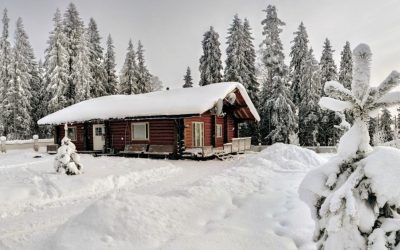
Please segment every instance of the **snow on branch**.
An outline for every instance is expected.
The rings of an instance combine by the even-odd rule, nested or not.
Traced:
[[[329,81],[325,83],[324,89],[325,93],[331,97],[336,98],[343,101],[350,101],[354,100],[354,98],[352,92],[348,89],[347,89],[340,83],[336,81]]]
[[[351,109],[352,107],[352,103],[345,101],[338,100],[330,97],[322,97],[319,102],[319,104],[322,108],[331,110],[337,112],[342,112],[346,110],[347,109]]]

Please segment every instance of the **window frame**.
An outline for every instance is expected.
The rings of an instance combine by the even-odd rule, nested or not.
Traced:
[[[77,133],[77,127],[75,126],[70,126],[72,127],[68,127],[67,130],[67,137],[72,141],[77,141],[78,136]],[[71,130],[69,129],[74,130],[74,138],[70,137],[70,135],[69,130]]]
[[[132,122],[131,125],[131,140],[134,141],[149,141],[150,139],[150,133],[149,122]],[[145,138],[135,138],[134,135],[134,129],[135,125],[145,125],[145,134],[146,132]]]
[[[222,124],[216,124],[216,129],[215,127],[216,131],[216,137],[218,138],[222,138],[223,134]]]
[[[204,147],[204,135],[205,137],[204,128],[204,122],[192,122],[192,147]],[[197,145],[196,138],[196,124],[201,126],[200,127],[201,131],[199,132],[201,133],[200,138],[200,144],[202,145]]]

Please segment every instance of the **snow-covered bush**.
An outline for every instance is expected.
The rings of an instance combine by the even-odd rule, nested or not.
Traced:
[[[55,159],[54,167],[55,167],[56,172],[60,173],[64,172],[68,175],[74,175],[81,174],[82,166],[80,162],[80,157],[77,153],[75,145],[71,141],[67,136],[67,125],[65,125],[65,130],[66,132],[64,137],[61,142],[61,145],[58,150]]]
[[[320,105],[324,108],[340,112],[351,111],[354,116],[354,124],[341,138],[338,147],[338,154],[322,167],[310,171],[302,182],[299,190],[300,198],[309,205],[315,224],[314,240],[317,244],[317,249],[333,250],[350,249],[400,249],[400,192],[398,186],[400,182],[400,150],[384,147],[372,148],[369,144],[368,122],[370,117],[380,109],[386,107],[400,103],[400,92],[388,92],[400,84],[400,74],[394,70],[377,88],[369,88],[371,51],[367,45],[361,44],[353,50],[354,67],[351,91],[343,87],[339,82],[331,81],[326,83],[324,89],[326,94],[330,96],[321,98]]]

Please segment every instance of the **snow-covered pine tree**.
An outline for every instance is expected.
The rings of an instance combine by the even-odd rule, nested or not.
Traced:
[[[309,51],[308,46],[308,35],[305,27],[302,21],[296,32],[294,32],[295,37],[291,44],[293,44],[290,51],[290,55],[291,59],[290,63],[291,77],[291,89],[293,101],[297,107],[302,101],[301,96],[301,80],[303,77],[301,68],[303,64],[306,59],[308,51]]]
[[[109,34],[107,38],[107,48],[104,57],[104,66],[106,73],[105,90],[107,95],[112,95],[117,94],[118,86],[118,78],[117,76],[115,67],[116,67],[115,59],[115,55],[113,41],[111,35]]]
[[[352,75],[353,62],[352,59],[352,52],[350,47],[350,43],[347,41],[341,53],[341,59],[340,64],[339,75],[338,79],[346,88],[351,89]]]
[[[300,79],[301,93],[301,102],[299,106],[299,141],[300,145],[307,146],[316,146],[318,142],[319,125],[321,113],[321,110],[318,104],[319,100],[321,96],[320,72],[318,63],[313,54],[313,50],[311,48],[302,64],[301,68],[302,72],[302,78]]]
[[[45,102],[43,90],[43,76],[41,70],[43,70],[42,66],[42,62],[36,63],[34,56],[31,60],[31,71],[30,69],[31,79],[30,83],[31,89],[31,96],[32,96],[30,101],[31,111],[32,122],[31,127],[32,134],[37,135],[42,134],[39,126],[36,121],[45,116],[47,108],[42,105],[43,102]],[[33,55],[33,49],[32,52],[32,57]]]
[[[390,112],[387,108],[384,108],[382,111],[382,115],[380,116],[379,131],[383,132],[382,133],[383,138],[384,142],[390,141],[393,140],[393,132],[391,127],[393,123],[392,116]]]
[[[319,143],[324,146],[331,145],[336,145],[341,135],[341,131],[334,126],[340,123],[340,119],[335,112],[328,110],[322,110],[322,115],[320,124],[319,139]],[[321,76],[321,83],[324,84],[328,81],[337,80],[337,71],[335,63],[333,59],[333,50],[329,40],[327,38],[324,43],[323,48],[322,54],[320,62]],[[325,96],[324,89],[322,89],[322,96]]]
[[[260,128],[260,134],[263,143],[266,143],[265,139],[271,131],[271,121],[269,113],[266,107],[267,100],[271,97],[273,89],[273,78],[276,76],[285,77],[285,69],[283,47],[280,37],[280,33],[282,32],[281,26],[286,24],[278,18],[275,6],[268,5],[264,12],[266,12],[266,17],[262,22],[264,39],[260,45],[261,61],[261,66],[265,72],[265,78],[263,79],[259,100],[259,111],[261,115]]]
[[[54,15],[53,22],[53,29],[50,33],[49,38],[47,42],[48,46],[45,51],[44,72],[44,79],[46,87],[46,91],[48,94],[46,99],[48,102],[47,112],[52,113],[61,109],[67,106],[67,93],[69,81],[68,79],[69,75],[69,57],[66,38],[63,31],[62,23],[60,11],[57,9]]]
[[[64,173],[68,175],[76,175],[82,173],[82,165],[80,162],[80,157],[77,153],[75,144],[71,142],[71,140],[68,136],[68,128],[66,123],[64,127],[65,135],[61,142],[61,146],[58,148],[54,163],[54,167],[57,173]]]
[[[90,85],[93,80],[90,70],[88,41],[83,22],[80,17],[78,11],[73,3],[70,3],[64,15],[63,25],[63,29],[66,39],[66,46],[68,54],[68,82],[65,94],[67,105],[70,105],[80,101],[88,99],[90,96]]]
[[[353,53],[354,66],[353,71],[353,78],[350,90],[335,81],[326,83],[324,88],[326,94],[331,97],[321,97],[320,105],[335,111],[351,110],[355,118],[353,126],[342,137],[338,146],[338,154],[321,167],[310,171],[301,183],[299,191],[301,199],[309,205],[315,223],[314,240],[317,244],[317,249],[334,250],[341,250],[350,249],[359,250],[368,249],[372,250],[393,249],[398,249],[400,240],[399,204],[400,200],[398,193],[399,173],[400,150],[393,148],[385,147],[373,149],[369,144],[368,123],[369,117],[382,108],[400,104],[400,92],[388,92],[400,84],[400,74],[394,70],[378,87],[369,88],[371,52],[368,45],[360,44],[355,49]]]
[[[147,68],[145,61],[144,54],[144,49],[142,44],[140,40],[138,41],[137,54],[137,87],[138,93],[146,93],[151,92],[151,90],[150,81],[152,76]]]
[[[90,87],[90,92],[92,97],[97,97],[102,96],[107,94],[106,87],[105,88],[106,82],[106,72],[103,61],[104,61],[103,54],[103,49],[101,45],[101,38],[98,31],[97,25],[94,19],[90,18],[87,29],[88,45],[89,58],[90,66],[90,71],[93,81]]]
[[[138,93],[137,87],[136,82],[137,84],[137,72],[138,68],[136,60],[136,54],[134,50],[133,45],[131,40],[129,40],[127,51],[124,64],[121,71],[120,78],[120,91],[119,89],[120,94],[125,94],[129,95]]]
[[[368,124],[368,129],[370,140],[370,144],[374,146],[378,146],[373,143],[374,141],[374,136],[378,130],[378,119],[374,117],[370,117]]]
[[[222,76],[221,72],[222,68],[221,54],[220,47],[219,36],[212,26],[211,26],[209,31],[204,33],[202,42],[203,54],[200,59],[200,64],[199,68],[200,74],[200,80],[199,85],[202,86],[207,85],[213,83],[217,83],[222,81]]]
[[[70,76],[72,80],[75,85],[75,103],[77,103],[89,99],[91,96],[91,86],[94,81],[90,69],[90,65],[88,39],[87,34],[84,33],[80,41],[77,46],[75,61],[72,68],[72,73]]]
[[[253,39],[249,21],[245,17],[243,25],[243,32],[244,46],[245,64],[247,71],[247,75],[243,76],[243,83],[248,93],[250,98],[256,107],[258,107],[259,99],[259,84],[256,75],[256,69],[255,65],[256,61],[256,56],[255,49],[253,43],[254,37]]]
[[[25,139],[31,136],[32,121],[31,112],[31,88],[32,74],[31,76],[33,51],[28,39],[28,37],[24,29],[23,23],[21,18],[18,18],[16,25],[15,37],[15,41],[12,53],[12,61],[10,71],[11,78],[7,94],[5,97],[5,109],[6,125],[8,128],[8,138],[13,139]]]
[[[5,8],[3,12],[2,23],[2,34],[0,40],[0,135],[8,135],[8,128],[5,124],[6,120],[5,114],[7,113],[6,107],[7,101],[5,98],[9,90],[9,86],[11,78],[11,72],[10,74],[11,69],[12,59],[12,50],[11,45],[9,41],[9,23],[8,12]]]
[[[276,142],[290,143],[289,139],[292,135],[297,129],[297,125],[298,123],[296,113],[296,108],[294,104],[291,99],[290,92],[285,77],[275,76],[273,79],[272,92],[266,103],[265,112],[271,120],[270,132],[266,138],[267,144],[272,144]]]
[[[184,83],[183,88],[188,88],[193,87],[193,84],[190,67],[187,67],[186,74],[185,73],[183,80],[184,78]]]
[[[227,57],[225,62],[224,77],[224,81],[231,81],[243,83],[246,80],[245,77],[248,74],[248,70],[246,66],[246,60],[245,55],[246,47],[244,36],[244,30],[242,21],[236,13],[233,19],[232,23],[228,30],[226,54]]]

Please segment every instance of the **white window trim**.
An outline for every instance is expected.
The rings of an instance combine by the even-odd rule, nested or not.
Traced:
[[[205,130],[204,126],[204,122],[192,122],[192,147],[203,147],[204,145]],[[194,145],[196,144],[195,131],[195,124],[202,124],[202,133],[201,144],[203,145]]]
[[[132,122],[131,125],[131,140],[134,141],[149,141],[150,135],[150,133],[149,122]],[[146,125],[146,130],[147,130],[146,132],[147,138],[139,138],[141,139],[134,138],[134,126],[136,125]]]
[[[218,138],[222,138],[223,131],[222,126],[222,124],[216,124],[216,137]],[[218,134],[218,131],[220,131],[220,134]]]
[[[72,140],[70,141],[77,141],[78,136],[77,133],[77,127],[75,126],[71,126],[73,127],[68,127],[67,133],[67,137],[70,139]],[[71,129],[75,130],[75,138],[73,139],[74,138],[69,138],[69,135],[68,130]]]

